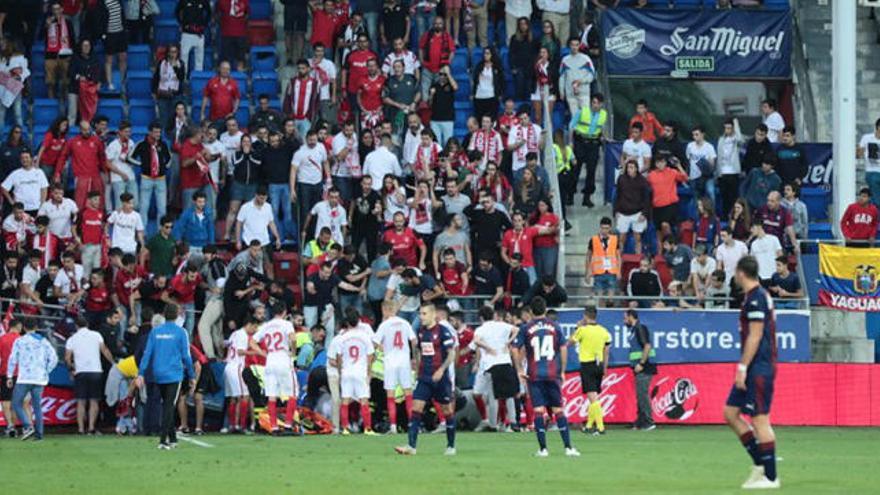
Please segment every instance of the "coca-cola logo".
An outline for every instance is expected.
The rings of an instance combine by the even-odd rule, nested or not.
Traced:
[[[586,395],[582,393],[580,374],[572,373],[567,375],[562,385],[562,394],[565,398],[564,413],[569,420],[575,422],[582,422],[586,420],[589,404]],[[605,416],[612,416],[615,412],[619,395],[614,387],[626,379],[625,372],[610,371],[603,377],[599,401]]]
[[[45,424],[52,425],[70,424],[76,421],[76,401],[72,389],[53,387],[46,387],[42,396],[41,405]],[[6,425],[4,416],[0,413],[0,426]]]
[[[674,378],[664,377],[653,386],[650,393],[652,410],[655,415],[661,415],[672,420],[685,421],[695,413],[699,404],[698,389],[692,380],[688,378]]]

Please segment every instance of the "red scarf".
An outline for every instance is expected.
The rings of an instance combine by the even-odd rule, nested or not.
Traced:
[[[422,178],[429,170],[433,170],[437,165],[438,161],[438,146],[432,142],[427,153],[424,146],[419,145],[416,155],[416,161],[414,165],[414,171],[416,174],[417,178]]]
[[[479,130],[474,135],[474,148],[483,154],[482,164],[486,164],[490,160],[500,165],[500,150],[498,146],[499,142],[495,137],[499,135],[497,131],[491,130],[487,131],[483,130]]]
[[[514,142],[518,141],[521,139],[526,143],[514,151],[518,160],[524,161],[528,152],[537,152],[538,146],[538,134],[535,130],[534,125],[530,123],[526,128],[521,125],[517,126],[516,131],[511,133]]]
[[[47,27],[47,40],[46,53],[55,54],[59,53],[63,49],[71,50],[70,35],[66,22],[63,18],[61,21],[54,21]]]
[[[150,165],[150,176],[155,178],[159,176],[159,170],[160,166],[157,143],[151,138],[147,140],[150,147],[151,158]]]

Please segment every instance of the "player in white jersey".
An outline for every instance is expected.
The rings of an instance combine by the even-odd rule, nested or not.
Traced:
[[[349,413],[349,406],[354,399],[360,403],[360,410],[365,435],[376,435],[372,430],[371,415],[369,401],[370,395],[369,376],[374,354],[374,347],[372,341],[372,328],[368,325],[359,321],[359,315],[356,309],[350,307],[345,309],[345,322],[349,330],[335,340],[339,341],[334,350],[334,354],[330,355],[340,374],[341,402],[340,418],[341,422],[341,431],[344,436],[350,434]]]
[[[505,431],[512,431],[508,412],[514,403],[510,398],[517,394],[519,387],[519,381],[513,367],[509,347],[516,335],[516,327],[495,318],[495,313],[492,307],[485,306],[480,309],[480,316],[482,323],[475,331],[474,337],[470,345],[471,350],[478,350],[478,366],[473,389],[475,401],[480,398],[497,400],[500,415],[503,419]],[[497,415],[493,414],[490,421],[482,420],[474,431],[482,431],[496,427],[495,422]],[[497,375],[499,382],[495,383]]]
[[[272,307],[273,318],[260,326],[251,342],[251,348],[259,350],[259,342],[266,345],[266,364],[264,370],[264,388],[268,401],[268,410],[271,428],[273,435],[280,434],[277,419],[277,398],[287,399],[286,416],[286,427],[292,434],[295,421],[297,393],[296,380],[293,367],[294,354],[290,348],[295,349],[296,341],[294,325],[287,318],[287,310],[283,303],[277,303]]]
[[[249,340],[257,331],[259,322],[251,317],[246,320],[244,327],[233,332],[226,343],[227,347],[226,365],[224,371],[224,383],[225,395],[228,400],[227,409],[228,431],[233,432],[242,432],[246,426],[247,418],[242,416],[241,411],[249,409],[248,401],[249,393],[242,376],[245,366],[246,356],[257,354],[249,345]]]
[[[391,301],[384,301],[382,305],[383,320],[373,337],[373,341],[382,352],[384,361],[384,387],[386,391],[386,403],[390,422],[389,433],[393,434],[397,433],[397,404],[395,400],[395,393],[398,386],[402,388],[405,395],[406,419],[404,423],[408,423],[412,408],[413,364],[411,350],[417,343],[417,338],[410,323],[397,316],[397,304]]]

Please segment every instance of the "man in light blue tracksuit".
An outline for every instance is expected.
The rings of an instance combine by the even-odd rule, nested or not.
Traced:
[[[36,332],[36,322],[32,320],[25,323],[26,334],[16,340],[13,346],[6,368],[6,377],[13,377],[18,366],[18,377],[13,390],[12,404],[18,418],[22,421],[23,427],[22,441],[32,437],[36,440],[43,440],[43,420],[41,404],[42,393],[49,380],[49,373],[56,367],[58,360],[57,353],[47,339],[41,334]],[[34,413],[34,421],[32,425],[29,415],[24,410],[23,403],[27,395],[30,395]],[[9,378],[7,383],[8,387],[13,387],[13,379]]]
[[[174,412],[180,389],[181,381],[185,378],[190,381],[190,393],[195,390],[195,375],[186,331],[174,322],[178,318],[179,307],[174,304],[168,304],[164,311],[166,323],[155,328],[150,332],[144,353],[139,366],[138,387],[144,387],[144,377],[147,372],[151,373],[154,381],[159,387],[163,410],[159,449],[169,450],[177,446]]]

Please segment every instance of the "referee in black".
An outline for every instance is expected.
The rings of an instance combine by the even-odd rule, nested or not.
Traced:
[[[636,383],[637,419],[632,429],[636,430],[649,431],[656,428],[653,419],[649,393],[650,384],[657,371],[656,365],[651,359],[656,355],[651,342],[650,333],[647,327],[639,321],[638,313],[633,309],[627,309],[624,314],[624,323],[628,331],[628,336],[630,347],[629,358],[634,374]]]

